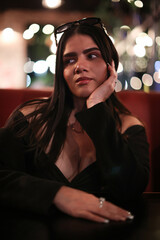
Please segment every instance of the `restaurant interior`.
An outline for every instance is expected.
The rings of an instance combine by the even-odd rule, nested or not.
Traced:
[[[116,88],[117,91],[126,90],[141,90],[147,92],[151,90],[156,91],[160,91],[160,29],[159,16],[160,8],[158,0],[147,0],[143,1],[127,0],[83,0],[79,1],[69,0],[53,0],[34,0],[30,1],[10,0],[6,0],[1,2],[0,11],[0,88],[39,88],[53,86],[54,81],[55,65],[54,66],[56,49],[54,37],[54,28],[58,25],[71,21],[85,17],[93,16],[100,17],[103,21],[108,33],[115,45],[120,57],[120,61],[118,71],[118,80]]]

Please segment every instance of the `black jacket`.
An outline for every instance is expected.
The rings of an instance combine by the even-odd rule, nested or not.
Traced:
[[[96,151],[96,161],[81,172],[70,182],[66,179],[64,175],[43,151],[35,164],[35,151],[27,151],[27,137],[24,139],[20,139],[15,136],[15,133],[7,128],[0,128],[0,202],[1,206],[7,206],[25,210],[42,214],[46,214],[50,213],[53,199],[60,187],[64,185],[83,190],[99,196],[103,196],[110,201],[120,205],[135,199],[144,191],[147,185],[149,176],[149,148],[144,127],[139,125],[132,126],[126,130],[124,134],[121,134],[117,131],[115,121],[110,113],[109,109],[105,103],[100,103],[89,109],[83,111],[76,114],[76,117],[95,145]],[[28,124],[24,118],[24,124]]]

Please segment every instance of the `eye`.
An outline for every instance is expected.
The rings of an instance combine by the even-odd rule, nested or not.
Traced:
[[[97,54],[93,53],[89,53],[91,54],[88,54],[88,58],[90,59],[94,59],[98,57]]]
[[[71,64],[73,64],[76,60],[73,58],[67,58],[63,60],[64,66]]]

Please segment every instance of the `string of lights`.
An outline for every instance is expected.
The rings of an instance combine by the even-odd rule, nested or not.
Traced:
[[[131,89],[136,90],[142,90],[147,91],[160,89],[160,32],[154,30],[155,24],[151,24],[151,20],[149,19],[145,21],[145,22],[135,26],[130,24],[113,27],[112,31],[107,32],[114,43],[118,51],[120,57],[120,61],[118,69],[118,80],[116,86],[116,91]],[[43,75],[44,79],[50,73],[50,81],[49,85],[53,85],[55,70],[55,62],[56,46],[54,36],[54,31],[55,27],[53,23],[41,25],[38,23],[30,23],[24,31],[21,37],[26,41],[28,48],[32,45],[40,43],[42,48],[42,38],[43,40],[43,44],[47,50],[45,56],[42,55],[39,59],[33,59],[28,50],[28,55],[24,65],[23,70],[26,76],[26,86],[31,88],[35,78],[40,79]],[[15,42],[20,33],[18,33],[12,28],[8,27],[0,31],[0,43],[11,44]],[[44,7],[51,8],[59,7],[63,2],[59,0],[57,2],[53,0],[43,0],[42,3]],[[130,4],[134,5],[134,9],[142,9],[145,3],[139,0],[125,0]],[[113,3],[118,4],[121,0],[112,0]]]

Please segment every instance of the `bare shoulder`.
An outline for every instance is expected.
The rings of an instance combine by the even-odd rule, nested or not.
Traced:
[[[44,104],[43,101],[40,103],[36,102],[30,105],[27,105],[20,109],[20,112],[25,116],[33,112],[39,108]],[[42,99],[46,99],[48,98],[44,98]]]
[[[143,126],[143,124],[139,119],[134,116],[130,115],[126,115],[122,114],[121,113],[120,118],[122,122],[122,126],[121,133],[123,133],[130,127],[135,125],[139,125]]]
[[[36,105],[31,105],[33,106],[26,106],[21,109],[20,110],[21,113],[25,116],[31,113],[32,112],[34,112],[36,108]]]

